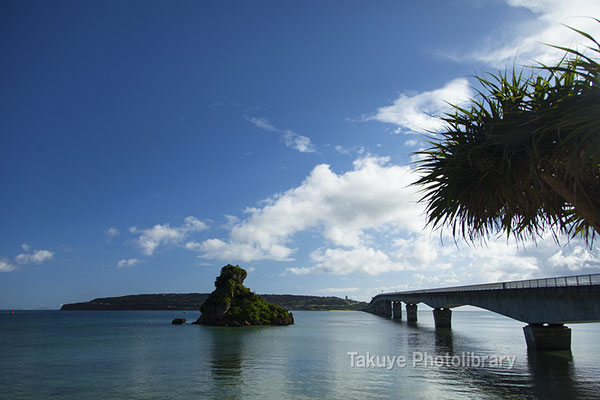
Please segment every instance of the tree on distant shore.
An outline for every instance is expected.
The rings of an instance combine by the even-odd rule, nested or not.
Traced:
[[[598,61],[600,45],[591,35],[574,29],[593,43],[586,51],[554,46],[565,52],[563,59],[554,66],[541,65],[528,69],[531,75],[526,77],[523,72],[489,74],[476,77],[482,88],[468,106],[454,106],[454,111],[443,118],[446,123],[444,130],[428,141],[431,148],[415,153],[421,155],[416,167],[421,177],[416,181],[424,194],[421,201],[426,202],[428,223],[434,227],[450,227],[454,237],[461,236],[471,241],[484,240],[497,233],[518,239],[535,238],[549,229],[557,239],[559,234],[566,234],[570,237],[583,236],[590,244],[600,231],[600,68]]]

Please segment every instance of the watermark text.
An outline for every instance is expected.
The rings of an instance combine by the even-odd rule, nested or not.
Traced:
[[[433,368],[453,367],[458,368],[498,368],[513,369],[516,360],[516,356],[501,355],[479,355],[473,352],[463,352],[459,354],[453,354],[445,353],[444,355],[436,354],[430,354],[426,352],[413,352],[411,356],[407,357],[403,355],[383,355],[373,354],[369,352],[364,353],[356,352],[346,352],[350,359],[350,366],[353,368],[380,368],[390,370],[397,368],[404,368],[408,366],[416,367]]]

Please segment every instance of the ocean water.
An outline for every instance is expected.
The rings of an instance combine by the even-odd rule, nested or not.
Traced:
[[[600,399],[600,324],[572,325],[572,352],[527,353],[521,323],[489,312],[453,312],[453,329],[434,329],[431,311],[420,311],[417,323],[393,320],[361,312],[294,312],[296,325],[285,327],[222,328],[191,325],[176,326],[169,324],[174,317],[183,317],[191,321],[199,316],[197,312],[162,311],[16,311],[15,316],[4,310],[0,315],[0,399],[196,399],[209,398],[232,399],[352,399],[379,398],[418,399]],[[490,363],[495,358],[503,357],[503,363]],[[404,357],[406,363],[398,362],[398,357]],[[508,360],[515,360],[511,368]]]

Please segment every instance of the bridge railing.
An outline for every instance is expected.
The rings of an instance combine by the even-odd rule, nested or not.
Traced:
[[[466,291],[489,290],[516,289],[531,288],[558,287],[587,286],[600,285],[600,274],[589,274],[585,275],[569,276],[512,281],[485,284],[481,284],[460,286],[420,290],[386,293],[380,294],[374,297],[389,294],[416,294],[425,293],[448,292]]]

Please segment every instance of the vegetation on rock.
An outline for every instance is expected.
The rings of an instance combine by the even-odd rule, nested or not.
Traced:
[[[269,325],[286,325],[293,324],[293,314],[285,309],[268,302],[245,287],[243,283],[247,275],[246,271],[238,266],[227,265],[222,268],[220,276],[216,278],[215,285],[216,289],[212,292],[200,308],[202,314],[195,323],[198,324],[228,326]]]

